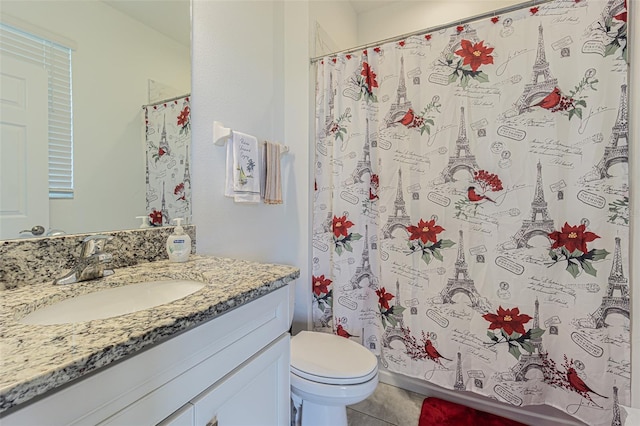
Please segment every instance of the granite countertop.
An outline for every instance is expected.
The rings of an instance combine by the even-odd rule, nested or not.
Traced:
[[[55,287],[50,282],[26,286],[0,292],[0,413],[122,358],[134,354],[139,350],[162,341],[176,333],[183,331],[286,285],[299,276],[299,270],[294,267],[230,259],[192,255],[189,261],[184,263],[171,263],[165,260],[116,269],[115,274],[102,279]],[[100,290],[138,282],[164,279],[185,279],[208,283],[203,289],[176,301],[149,309],[106,319],[59,325],[22,325],[19,320],[36,309],[68,298]]]

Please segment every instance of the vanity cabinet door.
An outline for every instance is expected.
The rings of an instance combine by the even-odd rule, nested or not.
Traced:
[[[290,357],[289,334],[284,334],[265,349],[247,361],[219,382],[203,392],[198,397],[191,401],[195,406],[195,426],[274,426],[290,424],[290,396],[289,365]]]
[[[194,422],[194,407],[192,403],[187,403],[182,407],[164,420],[160,422],[157,426],[193,426]]]

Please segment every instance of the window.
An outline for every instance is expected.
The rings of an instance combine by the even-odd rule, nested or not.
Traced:
[[[0,54],[10,54],[21,60],[41,65],[46,69],[48,76],[48,157],[49,169],[48,174],[50,198],[73,198],[73,135],[72,112],[71,57],[72,49],[51,41],[15,28],[4,23],[0,23]]]

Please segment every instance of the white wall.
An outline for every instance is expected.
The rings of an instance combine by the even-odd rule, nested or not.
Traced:
[[[327,54],[358,45],[358,16],[348,1],[312,1],[309,2],[309,14],[311,45],[311,57],[314,57]]]
[[[181,94],[190,93],[190,52],[188,46],[184,46],[124,15],[99,0],[72,1],[60,0],[39,1],[2,0],[1,12],[73,41],[77,47],[72,56],[74,118],[74,160],[75,198],[70,200],[51,200],[50,205],[50,225],[70,233],[105,230],[138,228],[139,222],[134,216],[145,214],[144,129],[144,116],[141,106],[147,103],[147,80],[152,79],[174,88]]]
[[[392,4],[363,13],[358,17],[358,44],[366,44],[416,31],[459,21],[463,19],[518,4],[524,2],[520,0],[426,0],[424,1],[410,1]]]
[[[347,2],[221,1],[193,0],[193,124],[193,155],[192,170],[194,223],[198,226],[197,253],[224,256],[295,265],[301,269],[301,277],[297,282],[294,330],[307,329],[309,320],[311,295],[310,196],[312,192],[311,155],[311,77],[309,61],[316,19],[335,30],[335,40],[346,47],[355,42],[355,23],[348,20],[355,17]],[[289,146],[291,152],[283,157],[283,205],[241,205],[223,196],[225,148],[212,145],[212,120],[220,121],[233,129],[254,135],[261,140],[279,141]],[[332,11],[340,14],[340,25],[329,21]]]
[[[306,154],[298,152],[297,146],[305,141],[284,140],[284,121],[283,4],[269,1],[217,1],[193,0],[193,28],[192,47],[193,51],[192,142],[192,171],[194,223],[198,226],[197,245],[199,253],[294,264],[299,247],[297,195],[306,193],[307,180],[293,175],[292,165],[306,160]],[[253,135],[259,139],[283,142],[289,144],[291,153],[283,157],[283,205],[242,205],[224,197],[225,165],[226,149],[212,144],[212,123],[214,119],[233,129]]]

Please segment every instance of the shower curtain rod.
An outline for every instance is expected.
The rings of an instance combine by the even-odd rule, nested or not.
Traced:
[[[482,19],[487,18],[525,8],[547,3],[556,0],[530,0],[525,2],[477,15],[461,20],[439,25],[432,27],[411,32],[355,47],[342,50],[319,56],[310,59],[311,65],[325,57],[335,56],[340,54],[353,52],[395,41],[399,41],[412,36],[434,32],[451,27],[455,25],[461,25]]]
[[[143,109],[150,106],[156,105],[173,101],[184,98],[185,97],[189,97],[192,95],[189,93],[182,95],[154,102],[149,104],[144,105],[143,104],[141,108]]]

